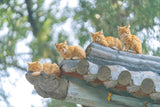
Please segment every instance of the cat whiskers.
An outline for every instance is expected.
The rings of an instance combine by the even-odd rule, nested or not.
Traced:
[[[100,38],[96,38],[96,41],[101,41],[101,39]]]
[[[123,37],[129,36],[129,34],[128,33],[124,33],[120,36]]]
[[[67,51],[68,50],[63,48],[63,52],[66,53]]]

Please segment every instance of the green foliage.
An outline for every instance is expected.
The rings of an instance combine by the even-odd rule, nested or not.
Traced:
[[[82,41],[84,43],[87,41],[90,35],[89,32],[89,28],[90,26],[85,26],[84,22],[85,23],[87,22],[91,23],[91,28],[92,27],[95,28],[95,32],[100,30],[103,29],[105,36],[109,36],[111,35],[116,37],[120,37],[118,35],[117,26],[123,26],[129,24],[131,25],[131,33],[137,35],[137,32],[142,32],[143,29],[148,30],[146,31],[151,30],[154,32],[154,27],[156,24],[159,28],[160,21],[160,12],[159,14],[160,6],[160,2],[159,0],[155,0],[154,2],[150,0],[104,0],[96,0],[92,1],[86,0],[79,0],[79,7],[75,9],[75,13],[74,18],[75,23],[72,28],[76,28],[77,33],[77,37],[81,40],[82,36],[88,36],[86,37],[87,39]],[[146,47],[150,47],[149,46],[145,43],[143,47],[144,54],[148,54],[148,53],[153,50]],[[151,36],[150,32],[147,32],[147,35],[143,35],[144,40],[147,41],[154,37],[152,36]],[[158,24],[155,20],[155,19],[159,20]],[[75,26],[77,25],[82,25],[80,26]],[[155,40],[160,40],[155,38]],[[160,33],[156,36],[160,35]]]

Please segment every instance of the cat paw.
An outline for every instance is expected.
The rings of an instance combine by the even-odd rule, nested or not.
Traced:
[[[73,57],[70,59],[80,59],[77,57]]]
[[[38,76],[42,73],[39,71],[35,72],[34,73],[33,71],[32,76]]]
[[[120,50],[116,47],[110,47],[115,50]]]
[[[63,60],[70,60],[72,58],[66,58]]]
[[[126,48],[124,51],[128,52],[128,50]]]

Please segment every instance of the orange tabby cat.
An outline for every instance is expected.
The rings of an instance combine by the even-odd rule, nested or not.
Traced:
[[[94,33],[90,32],[90,33],[92,37],[92,41],[102,45],[108,47],[109,45],[107,41],[105,41],[105,38],[103,34],[103,33],[102,29],[101,31]]]
[[[40,63],[40,58],[39,60],[31,63],[28,63],[28,71],[33,71],[32,75],[35,76],[40,75],[42,70],[42,65]]]
[[[58,52],[61,56],[63,59],[85,59],[86,57],[86,55],[83,49],[78,46],[69,46],[68,48],[67,43],[65,40],[64,43],[58,43],[60,44],[55,43],[56,48]]]
[[[107,47],[113,48],[114,47],[119,48],[117,49],[122,50],[122,45],[121,41],[117,38],[111,37],[113,36],[104,37],[103,32],[103,30],[100,31],[95,33],[90,32],[92,33],[90,33],[92,36],[93,42],[95,42]]]
[[[30,63],[28,63],[28,71],[33,71],[32,75],[35,76],[37,76],[41,74],[41,71],[43,71],[47,73],[48,74],[55,74],[57,77],[60,76],[60,70],[57,64],[55,62],[54,64],[48,63],[44,63],[43,66],[43,68],[40,63],[40,58],[38,61]]]
[[[142,54],[142,47],[140,39],[135,35],[132,35],[130,31],[130,25],[129,24],[123,27],[119,27],[118,25],[118,32],[121,40],[125,47],[125,51],[128,51],[130,49],[138,54]]]
[[[47,73],[48,74],[55,74],[58,78],[60,75],[60,70],[57,64],[56,63],[50,64],[52,63],[44,63],[43,66],[43,71]]]

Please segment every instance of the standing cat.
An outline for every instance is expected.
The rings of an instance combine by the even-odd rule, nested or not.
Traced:
[[[118,27],[118,32],[121,40],[125,47],[125,51],[128,51],[130,49],[138,54],[142,54],[142,47],[140,39],[135,35],[132,35],[130,31],[130,25],[129,24],[123,27],[116,26]]]
[[[43,66],[40,64],[40,58],[38,61],[30,63],[28,63],[28,71],[33,71],[32,75],[35,76],[37,76],[41,74],[41,71],[43,71],[47,73],[48,74],[55,74],[58,78],[60,75],[60,70],[57,64],[55,62],[54,64],[48,63],[44,63]]]
[[[103,30],[100,31],[95,33],[90,32],[92,33],[90,33],[92,36],[93,42],[95,42],[107,47],[114,48],[115,47],[119,49],[120,50],[122,50],[123,46],[122,48],[122,44],[121,41],[117,38],[111,37],[113,36],[104,37]]]
[[[86,57],[86,55],[84,51],[81,47],[77,46],[67,46],[67,43],[65,39],[64,43],[58,43],[60,44],[55,43],[56,48],[58,52],[61,56],[63,59],[85,59]]]

